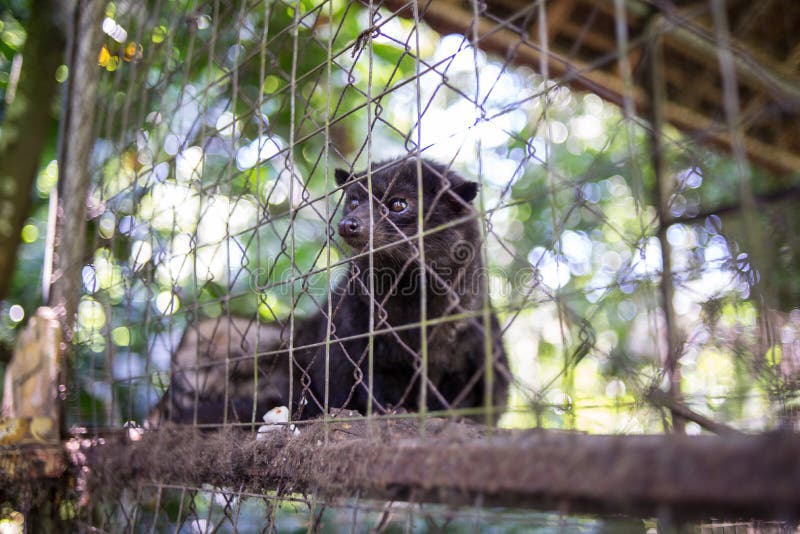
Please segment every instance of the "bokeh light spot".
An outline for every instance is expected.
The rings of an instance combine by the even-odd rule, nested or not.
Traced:
[[[24,310],[20,305],[16,304],[11,306],[8,313],[10,318],[12,322],[18,323],[23,320],[25,315]]]

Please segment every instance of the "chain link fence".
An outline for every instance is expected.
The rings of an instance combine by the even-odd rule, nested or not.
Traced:
[[[560,492],[513,486],[515,458],[525,458],[516,476],[561,478],[535,469],[531,451],[559,450],[586,434],[757,434],[796,427],[800,326],[797,242],[797,38],[765,29],[800,20],[798,9],[775,2],[543,1],[187,1],[109,2],[105,7],[91,154],[87,252],[79,265],[81,285],[68,385],[67,424],[76,429],[75,454],[91,460],[77,482],[84,492],[80,518],[87,531],[435,530],[559,528],[567,530],[656,528],[654,521],[577,518],[583,494],[591,511],[612,512],[600,495]],[[632,480],[607,475],[620,509],[667,522],[681,516],[681,501],[631,490]],[[666,459],[715,457],[717,440],[701,451],[663,448]],[[565,431],[565,443],[528,443],[532,428]],[[626,462],[600,446],[591,453],[607,471]],[[532,493],[561,514],[525,511]],[[402,443],[431,444],[422,457],[402,456]],[[449,469],[465,474],[448,487],[436,476]],[[731,499],[725,512],[763,510]],[[631,435],[631,459],[650,446]],[[766,516],[792,509],[788,500]]]

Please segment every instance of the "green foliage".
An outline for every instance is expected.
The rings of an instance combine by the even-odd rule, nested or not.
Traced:
[[[12,77],[12,66],[15,57],[20,53],[26,38],[24,23],[28,13],[28,2],[20,1],[14,1],[5,6],[0,8],[0,124],[5,116],[6,96],[9,82]]]

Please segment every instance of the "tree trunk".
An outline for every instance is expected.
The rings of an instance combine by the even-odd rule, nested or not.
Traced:
[[[31,14],[26,27],[27,37],[22,55],[22,69],[15,97],[9,106],[5,120],[0,131],[0,299],[5,298],[9,289],[22,227],[31,207],[32,189],[41,160],[41,156],[53,121],[52,104],[57,85],[55,74],[57,67],[65,61],[62,52],[65,46],[64,11],[60,0],[33,0]]]

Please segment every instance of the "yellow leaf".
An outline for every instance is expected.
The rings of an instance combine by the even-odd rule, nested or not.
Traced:
[[[100,51],[98,58],[98,64],[103,67],[107,66],[111,57],[111,55],[106,45],[103,45]]]

